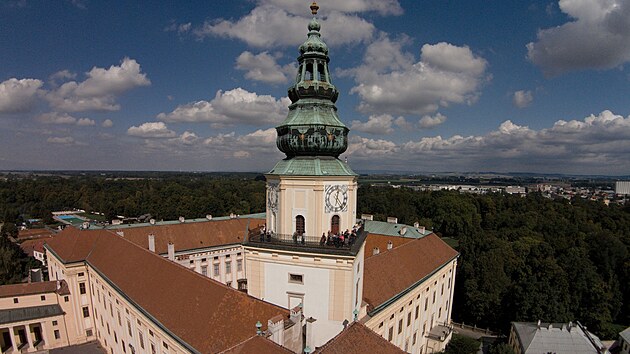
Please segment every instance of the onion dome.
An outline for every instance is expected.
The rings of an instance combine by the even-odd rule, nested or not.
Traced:
[[[319,31],[321,27],[315,16],[310,22],[308,26],[309,31],[307,40],[299,47],[300,56],[298,58],[299,66],[295,84],[288,89],[288,95],[292,103],[289,107],[289,113],[284,122],[276,128],[278,136],[276,141],[278,148],[290,158],[302,156],[330,156],[336,158],[347,149],[347,137],[349,129],[342,123],[337,114],[335,103],[339,94],[331,79],[328,66],[329,60],[327,45],[321,40]],[[312,14],[316,15],[319,8],[315,2],[311,6]]]

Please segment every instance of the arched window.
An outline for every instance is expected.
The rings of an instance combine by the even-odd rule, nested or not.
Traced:
[[[301,215],[297,215],[296,218],[296,233],[299,235],[304,235],[305,231],[305,218]]]
[[[334,234],[338,234],[340,230],[339,231],[340,223],[340,218],[338,215],[334,215],[331,220],[331,232]]]

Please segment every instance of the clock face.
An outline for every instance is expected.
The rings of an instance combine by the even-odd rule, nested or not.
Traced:
[[[277,211],[278,201],[278,185],[276,184],[270,184],[272,183],[268,184],[268,191],[267,196],[268,194],[267,203],[268,207],[272,212],[276,212]]]
[[[332,185],[326,186],[325,193],[325,210],[327,213],[332,212],[347,211],[348,195],[348,187],[345,185]]]

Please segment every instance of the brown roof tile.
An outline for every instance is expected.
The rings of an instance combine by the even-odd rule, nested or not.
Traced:
[[[392,248],[395,248],[404,244],[410,242],[414,240],[413,238],[407,238],[399,236],[393,236],[374,234],[369,233],[366,242],[364,255],[364,259],[367,259],[373,256],[373,249],[378,248],[380,253],[387,252],[388,250],[387,248],[388,242],[392,242]]]
[[[261,322],[265,330],[268,319],[280,314],[287,320],[290,311],[257,299],[194,272],[134,244],[112,232],[100,233],[87,259],[88,263],[113,283],[132,301],[150,314],[167,329],[197,350],[204,353],[212,353],[236,346],[255,334],[257,321]],[[81,233],[91,233],[89,230]]]
[[[233,347],[221,352],[225,354],[244,354],[255,353],[260,354],[293,353],[293,352],[284,347],[281,346],[263,336],[256,336],[256,335]]]
[[[20,248],[22,249],[24,253],[30,255],[28,256],[32,256],[34,255],[34,251],[37,251],[43,253],[44,251],[43,245],[46,243],[49,238],[45,239],[36,239],[28,240],[24,241],[19,244]]]
[[[387,252],[376,255],[366,259],[364,267],[364,284],[363,299],[370,305],[372,309],[382,304],[410,287],[439,268],[458,255],[456,251],[443,242],[438,236],[432,233],[427,236],[406,243]]]
[[[404,353],[403,351],[374,332],[361,323],[353,322],[344,330],[313,353],[330,354],[376,353],[383,354],[395,354]]]
[[[242,243],[248,227],[252,229],[266,222],[262,219],[242,219],[215,220],[191,223],[187,223],[167,225],[157,225],[119,229],[112,229],[113,232],[122,232],[125,238],[138,245],[144,248],[148,248],[148,235],[151,234],[155,235],[155,245],[157,253],[167,253],[167,246],[169,242],[173,243],[176,251],[188,250],[230,244],[237,244]]]
[[[104,230],[97,230],[83,231],[70,226],[68,226],[54,238],[47,241],[45,248],[51,250],[65,263],[84,261],[89,253],[92,249],[94,244],[97,239],[98,235],[105,234],[109,234],[109,232]]]
[[[39,294],[55,292],[57,289],[57,281],[48,281],[46,282],[24,283],[5,285],[0,286],[0,298],[5,297],[10,297]]]
[[[54,233],[54,232],[48,229],[27,229],[25,230],[20,230],[18,234],[18,239],[36,238],[45,237],[49,237],[55,234]]]

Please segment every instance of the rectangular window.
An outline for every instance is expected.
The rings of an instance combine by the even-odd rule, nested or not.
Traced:
[[[69,296],[64,296],[64,302],[69,302]]]
[[[299,274],[291,274],[290,272],[289,277],[289,283],[303,284],[303,275]]]
[[[417,332],[414,332],[412,340],[412,345],[415,345],[416,344],[417,336]]]
[[[393,326],[389,328],[388,337],[388,341],[390,341],[391,342],[393,338]]]
[[[152,354],[156,354],[156,349],[154,344],[152,342],[151,345],[151,352]]]
[[[60,331],[58,330],[54,330],[54,338],[56,339],[60,339]]]
[[[89,317],[89,308],[86,306],[82,308],[83,316],[85,318]]]
[[[84,272],[80,272],[77,274],[79,277],[83,277],[84,276]]]
[[[83,282],[79,283],[79,286],[80,294],[86,294],[86,291],[85,284],[86,283]]]
[[[165,342],[162,343],[164,348],[167,349],[169,348],[168,344]]]
[[[441,316],[441,313],[442,309],[440,306],[438,314],[438,320]]]
[[[219,264],[214,264],[213,267],[214,276],[218,276],[220,275],[220,271]]]
[[[398,333],[399,335],[402,331],[403,327],[403,319],[401,319],[399,320],[398,329]]]
[[[415,309],[415,319],[418,319],[419,313],[419,305],[417,305]]]
[[[424,310],[426,311],[428,307],[428,298],[425,299],[425,303]]]
[[[19,303],[19,299],[17,298],[13,298],[13,303],[15,304]]]
[[[436,291],[433,292],[433,297],[432,302],[434,305],[436,298]]]
[[[92,329],[87,329],[86,332],[86,336],[89,337],[93,336],[93,332]]]
[[[407,318],[407,325],[408,327],[411,323],[411,317],[412,313],[410,312],[409,311]]]
[[[52,326],[57,326],[58,325],[58,321],[54,320],[53,322],[52,320]]]
[[[143,349],[144,349],[144,346],[143,335],[141,331],[138,331],[138,335],[140,347]]]
[[[114,335],[115,343],[118,343],[117,336],[117,334],[114,330]]]
[[[46,299],[45,295],[41,295],[41,297],[40,295],[41,301],[45,301]]]
[[[124,340],[121,340],[122,348],[124,353],[126,353],[126,349]]]
[[[120,313],[121,312],[117,311],[117,317],[119,325],[120,327],[122,324]]]
[[[242,259],[238,259],[237,262],[237,272],[242,272]]]
[[[127,324],[129,336],[132,337],[132,332],[131,325],[129,320],[127,320]]]
[[[231,261],[227,261],[225,265],[226,270],[226,274],[231,274],[231,263],[232,265]]]
[[[426,326],[427,324],[426,321],[423,325],[422,334],[423,336],[426,332]]]
[[[207,274],[208,272],[208,267],[204,265],[205,266],[201,266],[201,274],[205,276],[209,275]]]

